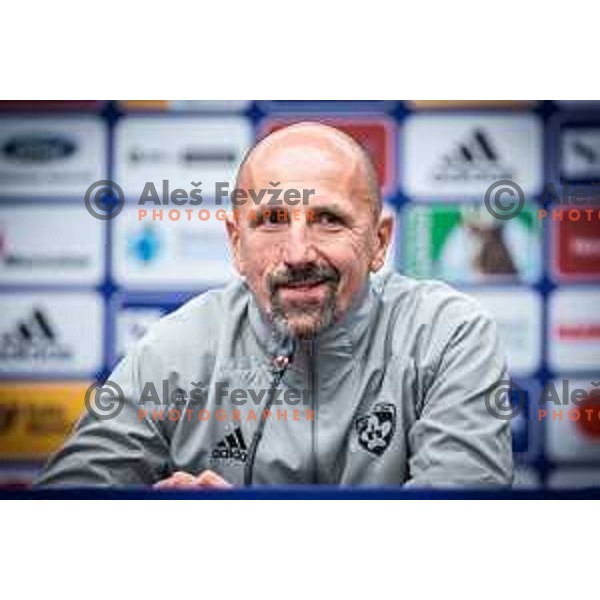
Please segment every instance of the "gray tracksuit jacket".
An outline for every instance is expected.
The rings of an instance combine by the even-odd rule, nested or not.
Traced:
[[[313,340],[300,343],[275,392],[268,392],[273,380],[273,335],[245,282],[236,280],[223,289],[200,295],[157,323],[120,363],[109,379],[122,389],[123,402],[113,390],[115,416],[109,419],[110,412],[87,411],[64,447],[53,456],[38,481],[38,485],[128,485],[151,484],[178,470],[196,474],[211,468],[233,484],[242,485],[252,442],[261,419],[264,423],[262,439],[256,448],[251,481],[258,484],[457,485],[503,485],[513,481],[510,422],[495,418],[486,410],[485,394],[508,377],[494,322],[476,301],[439,282],[419,281],[389,273],[371,278],[365,291],[342,320],[326,329]],[[272,393],[269,411],[264,409]]]

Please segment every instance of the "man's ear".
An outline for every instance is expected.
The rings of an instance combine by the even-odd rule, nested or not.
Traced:
[[[239,223],[235,220],[231,214],[228,214],[225,222],[227,235],[232,254],[234,265],[239,274],[243,276],[243,263],[240,258],[241,254],[240,249],[240,228]]]
[[[391,242],[394,224],[394,218],[392,214],[384,209],[377,225],[376,230],[376,246],[370,266],[372,272],[378,272],[384,265],[388,248]]]

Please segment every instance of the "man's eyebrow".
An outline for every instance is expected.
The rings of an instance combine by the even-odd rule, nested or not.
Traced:
[[[282,211],[289,212],[289,207],[284,205],[282,206],[276,206],[260,205],[255,208],[253,206],[251,210],[252,210],[257,219],[262,219],[266,211],[271,215],[277,214],[277,211]]]
[[[265,213],[269,213],[269,216],[274,215],[279,211],[279,214],[285,213],[289,213],[289,207],[285,206],[278,206],[258,205],[258,206],[250,208],[246,219],[250,227],[255,227],[263,222],[265,217]],[[287,223],[287,220],[283,221]]]
[[[313,203],[310,207],[316,211],[329,211],[338,213],[342,214],[348,211],[338,204],[323,204]]]
[[[310,208],[313,210],[314,214],[326,213],[327,212],[331,213],[341,218],[350,218],[352,215],[352,211],[336,203],[334,204],[311,204]]]

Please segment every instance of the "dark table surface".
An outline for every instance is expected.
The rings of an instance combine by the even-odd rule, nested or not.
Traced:
[[[600,489],[570,490],[484,489],[473,490],[461,489],[405,489],[398,487],[372,487],[304,486],[272,487],[270,485],[226,490],[171,490],[159,491],[148,488],[76,488],[0,489],[0,499],[187,499],[208,500],[212,499],[255,500],[284,499],[392,499],[397,500],[449,499],[600,499]]]

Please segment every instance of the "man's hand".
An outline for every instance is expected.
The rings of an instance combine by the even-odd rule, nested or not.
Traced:
[[[205,470],[200,475],[196,476],[186,472],[180,471],[175,472],[171,476],[156,483],[153,487],[156,489],[166,489],[183,488],[187,489],[194,488],[229,488],[233,486],[220,476],[211,470]]]

